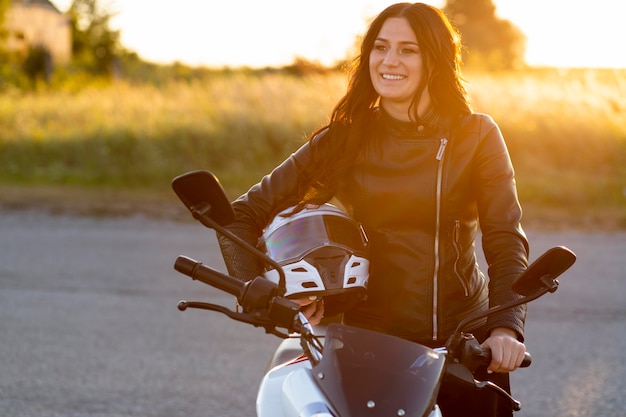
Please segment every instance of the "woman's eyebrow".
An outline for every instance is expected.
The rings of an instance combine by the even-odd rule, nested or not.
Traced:
[[[419,44],[417,42],[413,41],[399,41],[398,43],[405,45],[410,45],[419,46]],[[379,37],[374,40],[376,41],[381,41],[389,43],[391,42],[388,39]]]

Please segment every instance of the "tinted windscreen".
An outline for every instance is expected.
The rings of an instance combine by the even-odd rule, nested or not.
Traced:
[[[267,251],[270,257],[278,262],[300,259],[313,250],[331,244],[343,247],[359,254],[363,254],[365,250],[364,243],[359,228],[357,224],[343,217],[331,215],[310,216],[297,219],[282,226],[269,236],[265,242]]]
[[[339,415],[347,417],[380,416],[396,416],[419,417],[429,414],[435,402],[444,364],[444,357],[430,348],[402,339],[368,330],[334,324],[329,324],[326,331],[322,360],[313,370],[318,385],[324,392]]]

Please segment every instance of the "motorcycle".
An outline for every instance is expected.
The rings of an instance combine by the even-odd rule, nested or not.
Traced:
[[[493,390],[508,399],[516,411],[521,409],[520,403],[504,390],[490,381],[476,381],[472,373],[477,367],[490,363],[490,352],[482,348],[473,335],[463,330],[476,321],[505,310],[532,301],[549,292],[555,292],[559,284],[557,278],[575,262],[576,254],[562,246],[553,247],[540,256],[511,286],[521,297],[516,300],[467,317],[459,325],[443,347],[431,348],[399,338],[369,330],[333,323],[326,326],[321,334],[300,311],[299,305],[285,297],[285,276],[280,266],[266,255],[231,233],[225,227],[235,219],[232,208],[218,179],[209,171],[193,171],[174,178],[172,185],[175,193],[191,213],[201,224],[216,231],[256,256],[278,271],[278,284],[260,276],[246,283],[185,256],[179,256],[173,265],[176,271],[234,296],[241,311],[210,303],[180,300],[177,308],[182,311],[191,308],[220,312],[234,320],[263,328],[265,332],[285,339],[260,384],[256,402],[257,417],[345,417],[381,416],[432,417],[443,416],[435,401],[443,378],[451,378],[479,389]],[[533,358],[527,353],[522,366],[529,366]]]

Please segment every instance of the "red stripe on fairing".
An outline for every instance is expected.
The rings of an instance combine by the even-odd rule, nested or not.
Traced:
[[[287,366],[297,364],[303,362],[308,361],[308,359],[304,354],[290,361],[285,364]]]

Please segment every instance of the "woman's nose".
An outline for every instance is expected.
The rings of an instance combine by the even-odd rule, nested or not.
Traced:
[[[394,66],[398,65],[399,60],[397,52],[393,49],[389,49],[386,54],[383,61],[384,64],[390,66]]]

